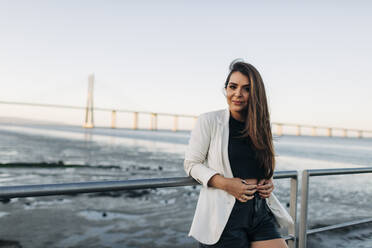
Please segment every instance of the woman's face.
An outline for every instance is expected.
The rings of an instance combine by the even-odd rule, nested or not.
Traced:
[[[239,116],[242,117],[243,112],[247,109],[249,96],[250,86],[248,79],[249,78],[240,72],[236,71],[231,74],[230,77],[226,90],[227,95],[227,100],[229,107],[229,108],[233,115]]]

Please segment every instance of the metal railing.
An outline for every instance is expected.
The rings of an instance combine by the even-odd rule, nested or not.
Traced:
[[[115,181],[84,182],[74,183],[51,184],[33,185],[9,186],[4,186],[0,187],[0,199],[7,199],[23,197],[30,197],[75,194],[127,190],[173,187],[184,186],[201,185],[191,177],[173,177],[171,178],[165,178],[143,179]],[[316,176],[339,175],[368,173],[372,173],[372,167],[365,167],[363,168],[324,169],[310,170],[304,170],[302,174],[301,204],[300,221],[298,224],[296,219],[298,191],[298,175],[297,171],[279,171],[274,173],[274,179],[281,179],[290,178],[290,207],[289,212],[293,219],[295,224],[288,228],[288,235],[284,237],[288,242],[288,246],[291,248],[297,247],[302,248],[306,248],[307,236],[312,234],[346,227],[361,224],[372,222],[372,218],[347,222],[314,229],[307,229],[308,200],[309,192],[309,182],[310,176]],[[299,227],[299,233],[296,232]]]
[[[7,199],[23,197],[34,197],[43,196],[62,195],[86,193],[104,192],[111,191],[129,190],[155,188],[159,188],[185,186],[199,185],[199,183],[190,177],[174,177],[170,178],[140,179],[133,180],[113,181],[88,182],[70,183],[32,185],[10,186],[4,186],[0,187],[0,199]],[[284,237],[288,242],[289,248],[294,248],[296,245],[296,239],[297,235],[296,230],[297,196],[298,186],[298,175],[297,171],[279,171],[274,173],[274,179],[281,179],[290,178],[290,212],[295,224],[288,229],[288,235]]]
[[[322,169],[308,170],[304,170],[302,176],[301,202],[300,224],[298,241],[299,243],[299,248],[307,248],[307,235],[346,227],[354,225],[362,224],[372,222],[372,218],[367,218],[365,219],[342,223],[314,229],[308,229],[307,222],[308,218],[308,207],[309,185],[309,180],[311,176],[341,175],[351,174],[372,173],[372,167],[366,167],[362,168],[354,168],[332,169]]]

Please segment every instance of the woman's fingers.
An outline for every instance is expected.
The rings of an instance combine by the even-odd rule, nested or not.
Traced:
[[[260,179],[262,180],[259,180],[258,184],[259,186],[264,184],[265,183],[265,179]]]
[[[247,184],[245,187],[245,188],[250,190],[251,189],[256,189],[257,187],[257,185],[253,184]]]
[[[258,193],[263,194],[268,194],[272,192],[273,190],[271,187],[270,189],[264,190],[258,190]]]
[[[242,194],[241,197],[238,198],[239,201],[244,202],[245,202],[254,198],[254,195],[249,196],[251,195]]]
[[[272,187],[265,189],[259,189],[257,190],[259,194],[262,194],[266,196],[267,194],[268,196],[266,197],[270,196],[271,193],[274,189],[273,184]]]
[[[274,187],[272,183],[270,182],[268,183],[263,185],[259,185],[256,187],[260,190],[266,190]]]
[[[260,194],[258,195],[262,198],[269,198],[270,196],[270,194]]]
[[[262,179],[257,182],[259,184],[249,184],[244,180],[239,179],[241,180],[241,181],[244,185],[244,189],[241,195],[238,196],[237,199],[242,202],[245,202],[254,198],[255,197],[255,193],[258,192],[258,195],[262,198],[266,198],[270,197],[271,193],[274,189],[274,185],[272,179],[268,180]]]
[[[269,194],[257,194],[262,198],[266,198],[270,197],[271,193],[267,193]]]
[[[248,200],[246,199],[245,198],[242,194],[242,196],[238,198],[237,199],[242,202],[246,202]]]
[[[253,195],[257,190],[258,189],[255,189],[251,190],[246,190],[245,189],[244,194],[249,195]]]
[[[248,195],[244,194],[245,199],[250,200],[254,198],[254,195]]]
[[[258,185],[257,190],[261,198],[266,198],[270,197],[271,193],[274,189],[274,185],[272,181],[273,180],[266,180],[263,185]]]

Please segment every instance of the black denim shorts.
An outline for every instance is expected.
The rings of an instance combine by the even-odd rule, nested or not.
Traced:
[[[275,218],[266,203],[266,200],[262,198],[256,193],[254,198],[244,203],[236,200],[227,223],[217,243],[212,245],[206,245],[199,242],[199,248],[204,248],[208,247],[213,248],[227,248],[231,247],[238,248],[246,248],[250,247],[251,242],[281,238]]]

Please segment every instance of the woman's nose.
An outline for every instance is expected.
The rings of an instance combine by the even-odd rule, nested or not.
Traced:
[[[237,96],[241,96],[242,94],[241,89],[236,89],[235,94]]]

